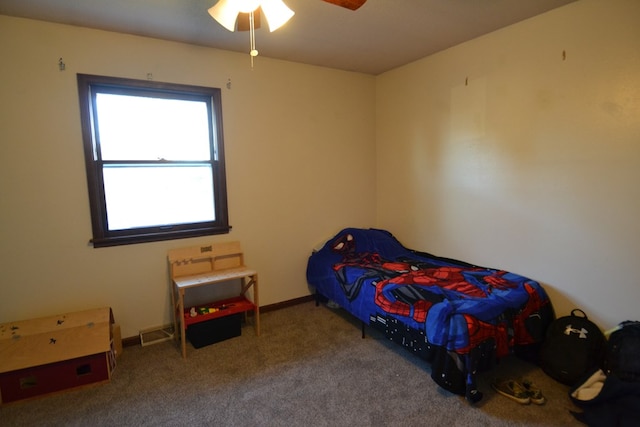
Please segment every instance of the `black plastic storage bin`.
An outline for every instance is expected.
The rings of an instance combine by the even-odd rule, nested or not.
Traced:
[[[186,331],[186,336],[195,349],[199,348],[241,335],[241,327],[242,313],[239,313],[189,325]]]

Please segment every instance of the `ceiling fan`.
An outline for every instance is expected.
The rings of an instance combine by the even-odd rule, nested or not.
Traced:
[[[257,56],[258,52],[255,46],[255,29],[260,28],[260,18],[262,14],[267,21],[270,31],[273,32],[288,21],[295,13],[287,7],[283,0],[219,0],[216,4],[208,9],[209,14],[218,22],[223,26],[230,31],[250,31],[250,54],[253,67],[253,57]],[[328,3],[352,10],[355,10],[362,6],[367,0],[322,0]]]
[[[290,19],[294,12],[289,9],[281,0],[276,1],[242,0],[219,0],[214,6],[209,9],[210,15],[230,31],[249,31],[251,27],[250,23],[251,17],[251,12],[253,12],[253,28],[258,29],[261,25],[261,15],[264,15],[269,25],[270,30],[274,31]],[[322,0],[328,3],[352,10],[356,10],[362,6],[367,0]]]

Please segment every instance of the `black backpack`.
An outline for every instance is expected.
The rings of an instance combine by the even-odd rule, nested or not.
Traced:
[[[540,360],[540,366],[547,375],[564,384],[573,385],[595,367],[601,367],[606,347],[606,340],[600,328],[588,319],[586,314],[581,309],[574,309],[569,316],[560,317],[552,322],[547,330],[546,338],[541,347]],[[575,314],[581,312],[581,317]]]
[[[604,363],[604,370],[607,375],[612,375],[624,381],[636,382],[640,382],[640,321],[623,321],[618,327],[609,337]]]

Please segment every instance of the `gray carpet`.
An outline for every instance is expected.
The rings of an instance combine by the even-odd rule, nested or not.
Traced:
[[[444,391],[431,380],[429,365],[370,329],[365,340],[360,338],[360,323],[344,312],[309,303],[265,313],[261,317],[262,335],[256,338],[251,325],[243,325],[242,336],[196,350],[188,345],[188,359],[182,360],[177,344],[167,342],[141,347],[125,347],[110,383],[0,407],[0,425],[5,426],[214,426],[571,426],[582,426],[568,411],[577,410],[567,396],[568,387],[555,382],[536,367],[514,358],[504,359],[496,369],[480,376],[480,388],[486,396],[477,406],[471,406],[461,397]],[[528,376],[542,388],[549,401],[544,405],[521,405],[495,393],[488,385],[494,376]]]

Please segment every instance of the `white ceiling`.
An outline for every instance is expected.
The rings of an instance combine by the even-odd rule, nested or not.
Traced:
[[[256,31],[256,44],[261,56],[376,75],[455,45],[577,0],[370,0],[355,12],[318,0],[283,0],[296,14],[287,24],[271,34],[266,25]],[[229,32],[211,18],[206,11],[218,0],[0,0],[0,14],[16,16],[133,34],[200,45],[241,52],[249,52],[249,32]]]

